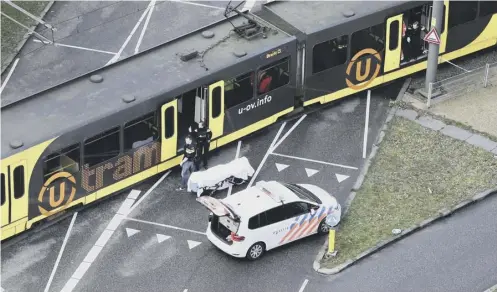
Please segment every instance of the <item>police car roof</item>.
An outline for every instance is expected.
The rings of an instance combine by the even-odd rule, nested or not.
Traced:
[[[228,204],[239,217],[252,217],[262,212],[276,207],[282,205],[281,199],[285,204],[298,200],[297,196],[287,188],[278,182],[274,181],[260,181],[254,186],[240,192],[238,192],[222,200],[223,202]]]

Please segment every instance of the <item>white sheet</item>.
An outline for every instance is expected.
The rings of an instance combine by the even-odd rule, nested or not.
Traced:
[[[228,163],[215,166],[204,171],[200,171],[192,173],[189,179],[188,184],[188,191],[193,192],[201,193],[203,187],[204,188],[215,187],[215,185],[224,181],[228,178],[232,176],[241,179],[246,180],[254,174],[254,170],[246,157],[242,157],[232,161]],[[229,187],[229,183],[224,182],[222,186],[218,189],[224,189]]]

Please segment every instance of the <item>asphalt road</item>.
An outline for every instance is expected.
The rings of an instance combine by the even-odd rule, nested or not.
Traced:
[[[2,93],[2,104],[25,98],[38,92],[52,87],[104,66],[117,54],[121,59],[143,51],[171,40],[224,18],[223,13],[228,1],[217,1],[192,3],[185,1],[156,1],[148,23],[146,10],[150,1],[57,1],[43,19],[57,28],[53,35],[58,46],[43,43],[31,36],[18,55],[19,61]],[[51,41],[53,33],[42,25],[37,31]],[[2,76],[3,83],[11,68],[7,68]],[[235,5],[241,1],[233,1],[231,5]],[[141,32],[144,31],[143,36],[140,41]],[[134,29],[141,18],[140,24]]]
[[[252,263],[230,257],[211,245],[203,234],[207,225],[208,211],[195,201],[195,195],[174,191],[180,182],[179,171],[175,170],[154,188],[117,228],[93,262],[82,276],[81,265],[125,199],[126,194],[114,197],[78,214],[48,291],[61,291],[72,276],[81,277],[74,291],[185,291],[216,291],[231,290],[234,286],[239,291],[298,291],[304,280],[320,278],[312,269],[312,264],[325,239],[317,235],[269,252],[260,260]],[[241,142],[238,155],[247,157],[255,170],[262,164],[255,181],[275,179],[290,182],[299,182],[315,184],[329,190],[343,205],[363,163],[362,150],[366,105],[366,97],[362,96],[353,97],[331,107],[308,115],[295,127],[296,119],[287,123],[279,136],[281,142],[274,152],[263,161],[269,146],[282,125],[278,124]],[[67,218],[62,222],[37,232],[31,232],[22,240],[7,243],[2,249],[2,287],[7,291],[43,291],[50,277],[71,219]],[[386,115],[390,98],[395,98],[402,84],[401,82],[385,89],[375,90],[371,98],[368,151]],[[234,143],[214,154],[210,161],[211,165],[228,162],[236,156],[238,143]],[[153,183],[154,179],[136,189],[141,190],[139,201]],[[226,189],[214,195],[221,198],[227,195]],[[275,163],[288,166],[279,172]],[[233,188],[233,193],[248,186]],[[313,170],[309,177],[305,169]],[[284,157],[273,154],[284,154],[292,157]]]

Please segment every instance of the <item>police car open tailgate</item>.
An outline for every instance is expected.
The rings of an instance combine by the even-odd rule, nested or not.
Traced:
[[[214,214],[219,217],[223,216],[232,215],[228,209],[217,199],[209,196],[204,196],[196,199],[198,202],[208,209]]]

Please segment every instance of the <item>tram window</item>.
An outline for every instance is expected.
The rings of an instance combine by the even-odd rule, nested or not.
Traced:
[[[90,167],[115,157],[120,154],[120,134],[119,127],[116,127],[109,130],[101,133],[86,140],[84,147],[84,163]]]
[[[1,176],[1,205],[3,205],[5,203],[6,199],[6,195],[5,188],[6,190],[5,179],[5,174],[2,173]]]
[[[347,59],[348,36],[346,35],[331,40],[320,43],[314,46],[313,51],[313,74],[320,72],[346,63]]]
[[[481,17],[497,13],[497,1],[493,0],[495,1],[480,1],[480,9],[479,16]]]
[[[59,150],[54,152],[47,156],[44,162],[44,178],[48,179],[53,173],[65,170],[71,173],[79,172],[80,150],[80,144],[75,144],[68,147]]]
[[[155,116],[153,112],[139,118],[125,124],[123,133],[124,137],[124,151],[128,151],[134,148],[140,147],[153,141],[157,140],[158,136],[155,121]]]
[[[399,21],[397,20],[390,22],[390,26],[389,45],[389,50],[391,51],[397,49],[398,45],[399,27]]]
[[[384,43],[384,34],[385,26],[382,24],[380,24],[375,26],[364,29],[360,31],[354,32],[351,37],[351,57],[353,58],[356,54],[365,49],[372,49],[379,53],[383,51],[385,46]]]
[[[221,87],[215,87],[212,92],[213,96],[212,97],[212,118],[218,118],[221,113]]]
[[[17,199],[21,198],[24,194],[25,179],[24,174],[24,166],[20,165],[15,168],[13,173],[14,179],[14,198]]]
[[[253,98],[253,85],[251,76],[253,75],[253,72],[249,72],[227,81],[225,81],[225,110],[233,107],[249,100]]]
[[[175,110],[173,106],[166,108],[164,115],[165,117],[165,124],[164,135],[166,139],[171,138],[175,133],[175,120],[174,118]]]
[[[474,1],[451,1],[449,4],[449,20],[448,27],[449,29],[462,24],[472,21],[476,19],[478,6],[478,2]]]
[[[258,72],[257,77],[258,75],[257,85],[258,89],[257,91],[259,95],[264,94],[272,90],[276,89],[289,83],[289,59],[287,56],[285,59],[279,60],[261,68]]]

